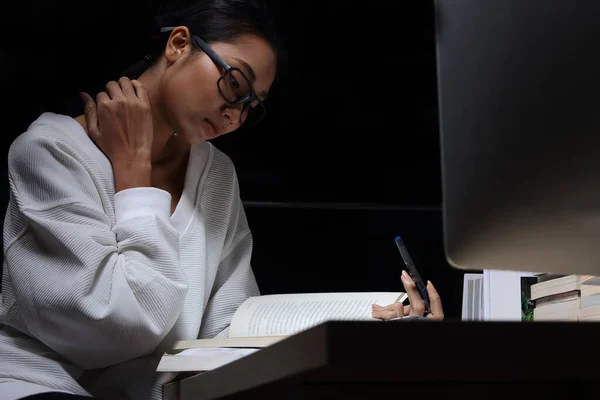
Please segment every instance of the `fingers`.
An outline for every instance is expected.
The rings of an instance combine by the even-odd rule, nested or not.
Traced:
[[[415,284],[411,277],[410,277],[406,271],[402,271],[401,279],[409,299],[411,306],[409,313],[409,315],[414,316],[423,316],[425,312],[425,305]]]
[[[121,77],[118,82],[119,85],[123,94],[127,97],[137,97],[135,91],[135,90],[129,78],[125,77]]]
[[[149,105],[150,102],[148,96],[147,92],[142,83],[136,80],[132,80],[131,82],[137,96],[141,101]]]
[[[381,310],[373,310],[372,313],[373,318],[375,318],[385,320],[393,319],[398,317],[396,313],[392,310],[387,310],[383,309]]]
[[[106,84],[106,86],[107,92],[110,97],[110,99],[114,100],[119,99],[124,97],[124,95],[120,85],[116,82],[115,81],[111,81]]]
[[[106,86],[107,91],[106,91],[111,100],[130,98],[137,98],[148,107],[150,103],[147,92],[142,83],[136,80],[130,80],[126,77],[120,78],[118,83],[114,81],[108,82]]]
[[[101,92],[97,94],[96,98],[97,112],[101,112],[102,108],[107,106],[110,102],[111,98],[109,96],[106,92]]]
[[[84,104],[84,109],[87,128],[87,134],[93,137],[99,134],[98,117],[97,112],[97,108],[96,104],[90,95],[84,92],[81,92],[80,95]]]
[[[409,315],[410,313],[411,308],[410,304],[406,306],[404,306],[404,315],[405,317]]]
[[[149,103],[148,95],[144,87],[139,81],[135,80],[131,80],[126,77],[121,77],[118,82],[112,81],[108,82],[106,86],[107,92],[111,99],[113,100],[125,97],[131,98],[136,97],[143,101],[141,102]]]
[[[428,293],[430,301],[431,314],[428,315],[429,318],[440,320],[444,320],[444,314],[441,299],[437,291],[433,285],[430,281],[428,281],[427,288]]]
[[[402,317],[404,314],[404,306],[400,303],[395,303],[385,306],[380,306],[376,304],[372,304],[372,317],[385,320]]]

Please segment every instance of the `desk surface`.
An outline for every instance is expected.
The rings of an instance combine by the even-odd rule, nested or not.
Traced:
[[[182,394],[193,393],[195,398],[214,398],[277,382],[329,383],[360,382],[376,383],[455,382],[585,382],[600,381],[600,347],[595,344],[600,338],[600,323],[582,323],[461,322],[457,321],[429,322],[380,322],[348,322],[337,321],[325,323],[300,333],[244,358],[220,368],[165,386],[165,399],[186,398]],[[454,346],[442,346],[440,338],[446,343],[455,343]]]

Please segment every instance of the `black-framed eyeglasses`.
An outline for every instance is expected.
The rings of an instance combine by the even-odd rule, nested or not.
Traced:
[[[261,121],[266,115],[266,108],[264,104],[257,95],[250,81],[242,71],[238,68],[231,66],[224,60],[205,42],[197,36],[192,34],[192,38],[196,44],[223,72],[217,82],[217,86],[220,94],[228,103],[236,106],[241,105],[240,120],[240,124],[245,127],[249,127],[254,125]],[[166,27],[161,29],[161,32],[173,31],[174,27]]]

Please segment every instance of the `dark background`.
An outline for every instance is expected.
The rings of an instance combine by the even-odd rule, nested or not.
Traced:
[[[402,262],[392,238],[402,235],[424,279],[431,279],[440,292],[448,318],[460,318],[462,295],[462,272],[451,268],[444,258],[442,232],[440,160],[437,114],[434,13],[432,1],[377,0],[358,3],[340,0],[272,0],[272,6],[285,41],[287,66],[266,104],[270,115],[256,129],[239,131],[214,141],[215,145],[228,154],[236,164],[246,211],[255,241],[253,265],[262,293],[403,290],[399,276]],[[2,201],[6,204],[6,154],[11,141],[43,111],[79,114],[76,93],[81,90],[93,92],[143,57],[149,22],[157,5],[137,0],[75,3],[35,1],[13,3],[14,12],[3,17],[0,85],[5,101],[3,107]]]

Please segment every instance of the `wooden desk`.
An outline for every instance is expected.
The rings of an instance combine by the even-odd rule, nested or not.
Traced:
[[[165,385],[164,400],[239,399],[328,399],[389,398],[400,399],[413,396],[421,399],[525,399],[530,400],[600,398],[600,323],[582,323],[453,322],[328,322],[298,334],[218,369]],[[441,337],[453,347],[438,344]]]

